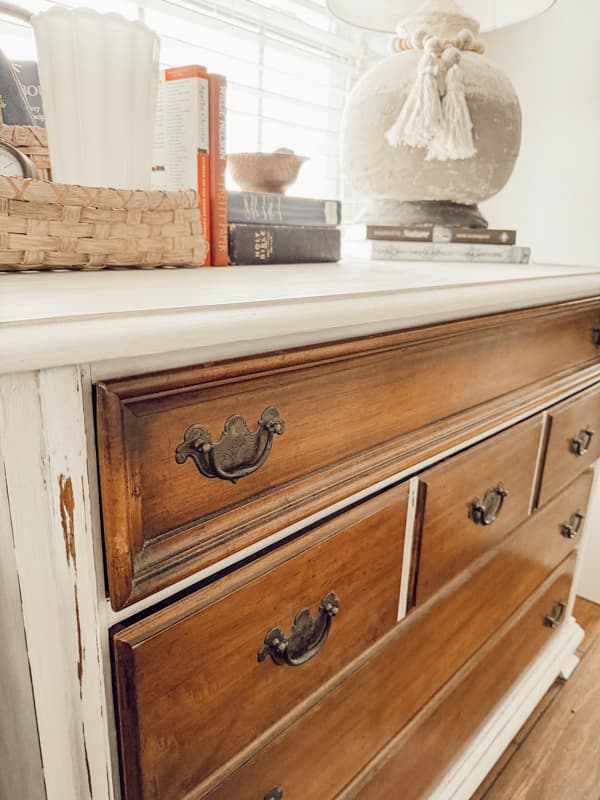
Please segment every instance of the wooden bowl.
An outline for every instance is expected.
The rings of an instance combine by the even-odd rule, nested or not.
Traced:
[[[277,151],[273,153],[256,152],[229,154],[226,159],[233,178],[243,191],[282,193],[296,180],[301,166],[308,159],[296,155],[291,151]]]

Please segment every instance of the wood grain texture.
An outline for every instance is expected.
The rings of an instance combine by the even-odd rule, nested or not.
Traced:
[[[424,458],[498,421],[544,396],[548,403],[557,380],[581,379],[583,369],[597,370],[600,354],[592,344],[590,331],[598,315],[597,301],[518,312],[341,343],[100,384],[98,388],[98,440],[110,593],[115,610],[236,551]],[[173,454],[189,424],[201,423],[217,440],[229,415],[241,414],[252,428],[267,406],[277,406],[286,424],[286,433],[276,439],[270,458],[258,471],[234,484],[202,477],[190,461],[178,466]],[[491,365],[472,378],[475,364]],[[340,423],[331,425],[332,413]]]
[[[573,613],[576,619],[585,631],[585,638],[580,648],[579,652],[581,655],[585,654],[600,635],[600,605],[578,596],[576,600]]]
[[[376,646],[376,656],[367,651],[347,680],[335,689],[336,674],[349,660],[337,659],[335,626],[342,621],[343,609],[323,650],[310,664],[292,673],[268,663],[255,664],[256,639],[281,617],[273,617],[275,605],[290,614],[298,607],[286,597],[275,604],[266,582],[287,566],[275,568],[261,579],[264,558],[250,566],[259,582],[238,587],[241,571],[115,635],[118,686],[127,800],[178,800],[187,793],[198,798],[249,758],[249,766],[236,771],[213,797],[260,798],[283,773],[288,779],[286,797],[328,796],[350,777],[348,771],[368,762],[521,605],[571,551],[574,543],[560,535],[560,523],[573,506],[585,501],[591,480],[586,474],[551,504],[539,512],[476,564],[437,601],[417,609]],[[268,736],[252,747],[252,740],[298,703],[296,716],[308,712],[270,745]],[[355,573],[368,576],[378,548],[365,548],[363,535],[360,550],[349,547]],[[310,605],[318,603],[323,590],[313,589],[317,572],[297,569],[293,558],[286,563],[296,579],[310,586]],[[318,700],[308,698],[329,676],[335,683]],[[223,619],[236,619],[236,629],[218,633]],[[360,593],[360,609],[369,608],[369,592]],[[305,763],[314,765],[315,779],[306,777]],[[202,619],[212,613],[215,621],[210,628]],[[219,644],[219,634],[231,642],[227,649]],[[339,535],[342,552],[349,548],[342,544],[350,531]],[[326,743],[335,739],[335,759]],[[282,547],[267,558],[282,558]],[[294,547],[303,547],[304,537],[298,537]],[[253,759],[251,750],[266,745]],[[219,654],[229,654],[229,661],[222,661]],[[387,492],[376,499],[384,504]],[[246,635],[256,627],[251,642]],[[293,724],[293,713],[284,726]]]
[[[223,581],[115,634],[115,664],[122,735],[122,760],[126,777],[125,798],[178,799],[230,760],[288,712],[395,626],[399,597],[408,491],[403,485],[335,518],[332,522],[261,559],[249,568]],[[288,635],[297,611],[307,607],[315,616],[322,598],[332,590],[340,602],[340,612],[332,621],[329,637],[315,657],[302,666],[275,665],[269,656],[260,664],[256,657],[267,633],[277,625]]]
[[[600,639],[597,639],[577,670],[558,695],[539,723],[535,727],[504,770],[500,773],[486,795],[484,800],[540,800],[597,800],[600,783],[600,760],[598,756],[598,731],[600,727],[600,685],[598,681],[600,670]]]
[[[560,404],[551,410],[551,424],[540,493],[539,504],[542,505],[575,476],[593,464],[600,456],[600,387],[596,386],[588,391],[572,399]],[[593,433],[588,450],[584,455],[579,456],[574,453],[571,446],[572,439],[588,427]]]
[[[358,800],[395,800],[399,795],[405,800],[423,800],[456,758],[486,718],[553,634],[553,630],[544,625],[544,618],[559,600],[567,604],[576,560],[572,554],[544,588],[517,614],[513,624],[482,654],[475,657],[472,665],[468,665],[458,684],[442,694],[442,699],[424,711],[422,723],[411,726],[409,735],[399,737],[395,753],[364,789],[353,795]]]
[[[495,545],[528,517],[543,420],[540,415],[532,420],[518,425],[421,474],[420,479],[425,486],[426,496],[421,534],[421,541],[416,595],[417,603],[423,603],[463,569],[488,549]],[[497,519],[487,527],[476,523],[471,516],[471,508],[475,498],[481,501],[488,490],[497,487],[501,482],[507,492]]]

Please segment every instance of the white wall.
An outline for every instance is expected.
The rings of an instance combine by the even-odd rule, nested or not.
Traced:
[[[487,35],[487,56],[499,65],[512,80],[520,96],[523,113],[523,143],[519,160],[508,186],[496,197],[481,206],[492,227],[517,227],[520,244],[532,246],[532,259],[539,262],[585,264],[600,264],[600,48],[598,41],[600,26],[600,0],[559,0],[547,13],[527,22]]]

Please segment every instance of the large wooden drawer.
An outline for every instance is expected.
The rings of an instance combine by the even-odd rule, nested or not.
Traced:
[[[495,545],[528,517],[531,503],[542,429],[542,419],[539,415],[533,420],[518,425],[423,473],[419,478],[426,493],[419,545],[419,561],[417,573],[416,602],[421,604],[484,552]]]
[[[319,690],[324,678],[349,662],[337,650],[345,608],[357,603],[352,622],[354,635],[362,638],[368,624],[359,618],[369,606],[369,596],[340,594],[340,614],[333,624],[330,640],[313,660],[301,668],[253,663],[260,625],[248,644],[246,617],[262,613],[260,606],[243,615],[237,625],[239,644],[234,631],[228,631],[235,660],[228,664],[211,651],[211,639],[203,640],[202,611],[163,631],[174,612],[170,611],[118,633],[115,638],[118,694],[126,800],[190,800],[208,795],[213,800],[253,800],[265,797],[272,787],[282,786],[285,800],[325,799],[331,797],[377,753],[526,600],[571,551],[575,541],[560,534],[560,523],[584,503],[591,479],[587,477],[514,532],[467,581],[426,609],[417,609],[403,623],[395,627],[342,676],[336,688]],[[306,703],[311,709],[252,756],[250,747],[211,778],[211,770],[297,702],[311,687],[318,690]],[[362,572],[375,555],[365,536],[362,556],[354,552],[355,570]],[[229,770],[232,776],[213,789],[214,783]],[[192,616],[196,599],[189,599],[185,611]],[[319,591],[309,597],[313,609],[319,598]],[[274,618],[271,607],[262,626]]]
[[[509,313],[380,336],[103,383],[97,386],[97,431],[107,572],[112,606],[117,609],[250,546],[269,535],[398,472],[463,441],[474,432],[484,433],[500,419],[545,401],[555,375],[561,379],[600,362],[600,352],[592,342],[592,330],[600,318],[600,303],[596,299]]]
[[[179,800],[396,625],[397,618],[408,490],[402,485],[338,517],[231,575],[114,634],[114,656],[126,799]],[[293,620],[302,609],[309,609],[296,619],[296,635],[290,636]],[[287,652],[276,645],[289,637]],[[276,626],[282,629],[276,634],[269,635]]]
[[[560,567],[535,597],[531,599],[493,646],[484,653],[476,655],[462,676],[462,680],[448,691],[443,691],[421,715],[422,719],[401,735],[391,748],[384,765],[362,790],[352,791],[350,796],[357,800],[423,800],[436,785],[486,719],[528,666],[540,652],[565,618],[564,610],[568,604],[575,565],[574,553]],[[557,627],[551,627],[550,618],[557,617]]]
[[[550,411],[550,430],[539,500],[540,506],[545,503],[565,485],[600,458],[600,384],[590,390],[554,407]]]

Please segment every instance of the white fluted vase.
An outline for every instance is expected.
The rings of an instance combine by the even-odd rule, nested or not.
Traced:
[[[57,182],[128,189],[149,189],[151,185],[152,150],[155,105],[158,79],[160,42],[158,36],[141,22],[128,20],[118,14],[103,14],[87,9],[67,9],[55,7],[32,17],[37,47],[39,74],[43,97],[53,178]]]

